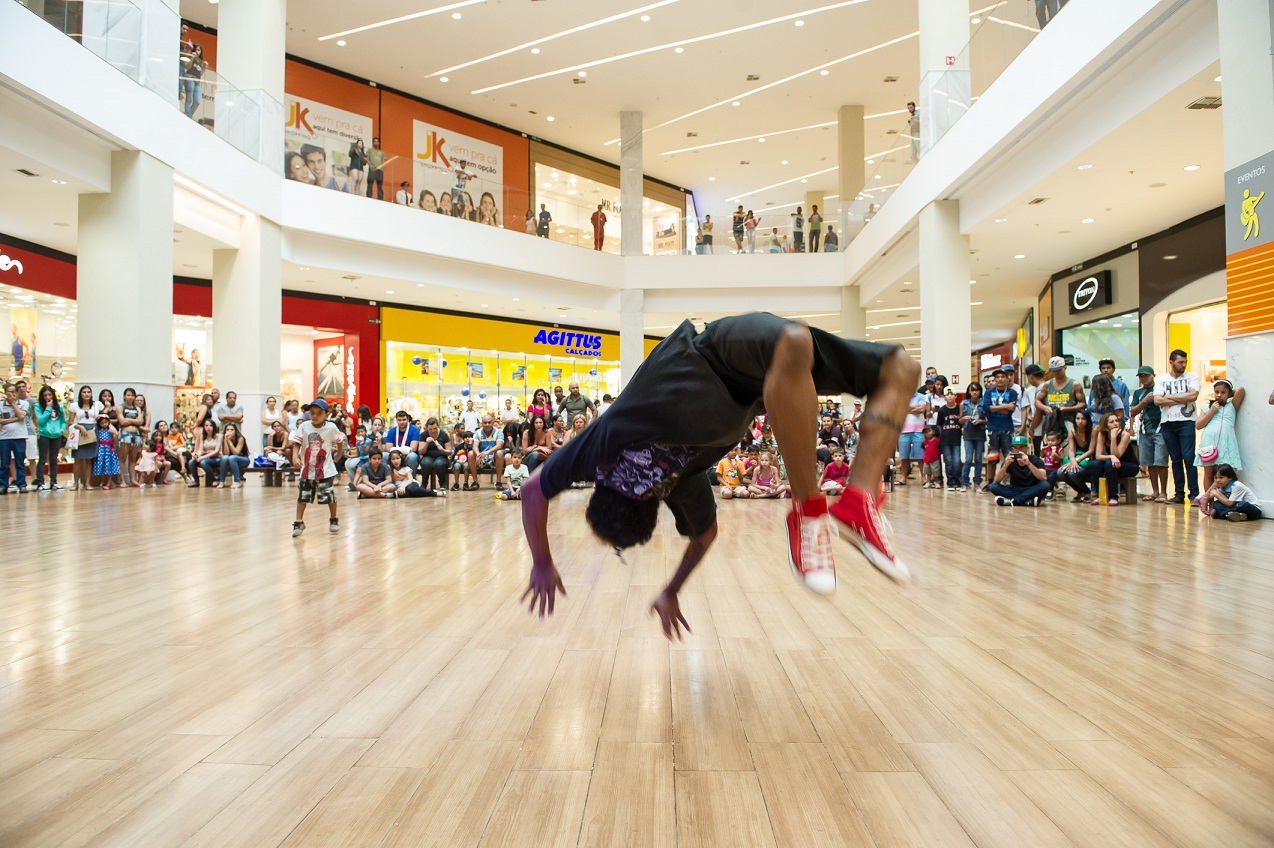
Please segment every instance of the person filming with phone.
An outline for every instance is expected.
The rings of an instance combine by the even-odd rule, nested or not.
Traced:
[[[1012,439],[1011,450],[1004,461],[998,467],[994,481],[987,489],[994,494],[996,506],[1038,506],[1045,502],[1050,489],[1043,461],[1038,457],[1031,454],[1031,439],[1024,435],[1014,435]]]

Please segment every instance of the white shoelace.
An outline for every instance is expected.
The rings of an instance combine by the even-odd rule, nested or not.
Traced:
[[[830,570],[834,568],[831,545],[831,530],[829,518],[824,515],[816,518],[802,517],[800,521],[802,550],[804,555],[801,563],[807,571]]]

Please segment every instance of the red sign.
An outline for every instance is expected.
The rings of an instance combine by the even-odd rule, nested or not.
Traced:
[[[946,66],[954,66],[956,58],[957,57],[949,55],[945,57],[945,62]]]

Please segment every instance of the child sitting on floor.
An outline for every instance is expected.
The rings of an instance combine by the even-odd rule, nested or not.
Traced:
[[[844,451],[837,450],[833,454],[832,462],[825,467],[819,484],[821,491],[829,495],[838,495],[842,493],[847,482],[850,466],[844,462]]]
[[[501,500],[520,500],[520,489],[522,485],[529,476],[529,472],[526,466],[522,464],[522,453],[515,450],[510,456],[510,465],[505,467],[503,476],[506,484],[505,488],[496,497]]]
[[[1201,508],[1205,515],[1237,522],[1262,518],[1262,512],[1259,506],[1260,501],[1248,486],[1237,480],[1237,471],[1228,463],[1215,466],[1213,473],[1213,485],[1205,494],[1201,503]]]
[[[1064,453],[1061,444],[1061,434],[1056,431],[1048,431],[1044,438],[1045,443],[1041,450],[1041,455],[1047,475],[1047,481],[1050,486],[1050,491],[1046,497],[1048,500],[1052,500],[1054,495],[1052,488],[1057,485]]]

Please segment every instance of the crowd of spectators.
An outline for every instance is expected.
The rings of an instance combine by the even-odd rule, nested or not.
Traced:
[[[739,205],[732,214],[731,227],[732,254],[750,254],[758,252],[757,244],[759,237],[762,253],[800,253],[837,252],[840,248],[839,237],[831,224],[826,225],[817,205],[813,205],[807,218],[799,205],[781,228],[791,230],[791,238],[777,226],[761,227],[761,217]],[[715,226],[711,215],[706,215],[699,225],[693,252],[701,255],[715,253]]]

